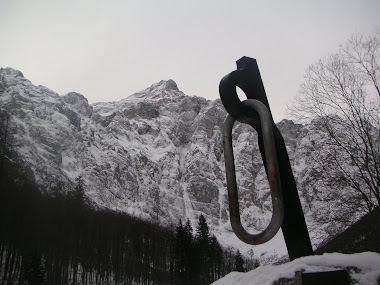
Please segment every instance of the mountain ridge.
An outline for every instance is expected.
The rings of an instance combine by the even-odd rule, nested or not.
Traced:
[[[173,80],[163,80],[120,101],[89,104],[86,97],[74,91],[61,96],[44,86],[35,86],[18,71],[3,67],[0,71],[0,108],[11,116],[11,124],[18,130],[12,135],[15,142],[14,149],[33,173],[38,184],[50,189],[60,186],[66,192],[71,191],[76,177],[82,176],[85,184],[87,198],[96,206],[124,212],[148,220],[154,220],[163,224],[174,223],[189,218],[194,226],[200,213],[205,215],[213,232],[225,246],[239,247],[245,253],[252,249],[264,259],[273,255],[283,255],[287,252],[280,232],[270,243],[256,247],[245,245],[233,235],[229,222],[229,218],[222,143],[221,126],[227,114],[219,99],[211,101],[204,98],[184,94]],[[271,204],[268,183],[257,145],[257,135],[250,126],[236,123],[233,131],[234,149],[242,215],[244,226],[256,232],[265,228],[271,217]],[[322,205],[328,210],[334,206],[325,203],[325,190],[317,182],[322,169],[310,158],[315,154],[309,144],[311,139],[306,136],[315,131],[321,140],[326,139],[325,135],[319,131],[316,125],[297,124],[289,120],[283,120],[277,124],[284,137],[314,246],[327,237],[316,220],[316,213]]]

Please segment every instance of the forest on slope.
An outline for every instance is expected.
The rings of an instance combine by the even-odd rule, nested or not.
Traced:
[[[43,189],[38,188],[26,171],[19,165],[6,161],[1,170],[0,189],[0,284],[155,284],[208,284],[233,270],[248,271],[259,264],[250,259],[245,260],[240,253],[222,248],[217,240],[209,231],[206,219],[200,214],[198,226],[194,232],[189,220],[184,224],[180,220],[178,225],[166,228],[152,222],[148,222],[122,213],[93,207],[84,196],[83,181],[78,178],[74,189],[65,196],[57,188],[52,195],[45,195]]]

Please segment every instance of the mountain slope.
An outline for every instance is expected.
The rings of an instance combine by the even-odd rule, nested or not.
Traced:
[[[194,227],[200,213],[204,213],[212,230],[224,245],[240,247],[246,253],[251,247],[239,241],[232,232],[229,224],[227,196],[222,145],[221,126],[227,114],[219,100],[210,101],[200,97],[184,95],[173,80],[161,81],[144,90],[117,102],[107,102],[90,105],[83,95],[74,92],[61,96],[44,86],[35,86],[18,71],[3,67],[0,71],[0,110],[10,115],[10,123],[15,130],[12,134],[13,148],[22,159],[24,164],[34,175],[36,182],[52,191],[57,188],[70,192],[79,174],[84,178],[87,197],[94,205],[128,213],[132,215],[164,224],[177,223],[179,219],[190,218]],[[265,228],[271,217],[271,204],[268,184],[258,149],[256,133],[250,127],[237,123],[233,129],[234,149],[243,220],[249,231],[257,231]],[[322,141],[327,137],[317,129],[317,121],[307,125],[296,124],[284,119],[278,126],[285,139],[311,235],[313,244],[317,244],[326,237],[323,228],[316,221],[316,214],[321,208],[329,210],[335,205],[324,203],[326,190],[317,181],[322,169],[312,158],[315,154],[310,146],[309,132],[317,133]],[[267,244],[253,248],[255,254],[280,255],[286,254],[286,249],[280,232],[272,241]]]

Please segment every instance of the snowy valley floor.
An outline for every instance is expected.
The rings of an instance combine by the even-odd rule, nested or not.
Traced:
[[[365,285],[373,285],[380,284],[380,254],[372,252],[362,252],[364,253],[350,254],[331,253],[315,256],[303,257],[287,263],[279,265],[268,265],[259,267],[247,273],[232,272],[216,282],[212,283],[214,285],[249,285],[247,284],[272,285],[276,281],[282,278],[291,279],[295,279],[295,273],[301,271],[306,273],[328,271],[343,269],[347,269],[351,278],[356,284]]]

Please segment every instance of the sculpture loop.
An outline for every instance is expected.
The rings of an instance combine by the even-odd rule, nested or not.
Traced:
[[[253,99],[249,99],[242,102],[244,108],[250,109],[252,114],[257,114],[259,118],[261,130],[263,137],[265,152],[265,157],[270,188],[272,200],[273,211],[271,221],[265,230],[257,234],[250,234],[242,227],[240,216],[238,196],[238,189],[236,181],[236,174],[234,160],[232,141],[232,130],[235,120],[231,115],[228,115],[223,126],[223,143],[227,182],[230,216],[231,225],[234,232],[239,239],[246,243],[254,245],[261,244],[266,242],[273,238],[278,231],[282,224],[284,216],[284,205],[281,188],[281,184],[276,152],[275,143],[273,132],[273,121],[270,113],[267,107],[260,101]]]

